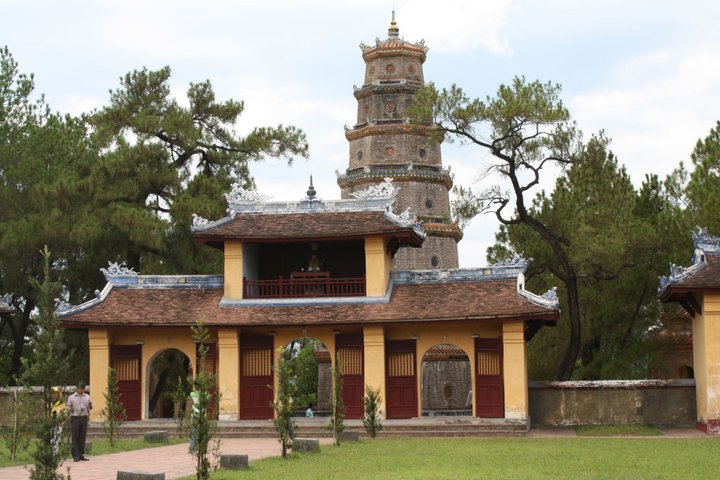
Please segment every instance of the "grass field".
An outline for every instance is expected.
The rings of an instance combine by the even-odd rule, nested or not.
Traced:
[[[93,439],[92,442],[92,448],[91,452],[87,452],[87,456],[90,457],[97,455],[149,448],[166,445],[167,444],[148,443],[141,439],[125,439],[117,440],[114,447],[111,447],[108,440],[104,439]],[[9,457],[8,451],[4,443],[0,442],[0,467],[4,467],[16,465],[22,465],[30,463],[33,461],[30,455],[29,451],[20,452],[15,462],[12,462]],[[168,444],[174,444],[187,442],[187,439],[170,438]]]
[[[575,428],[575,431],[578,436],[659,436],[663,433],[657,428],[650,425],[583,425]]]
[[[320,453],[291,456],[288,460],[273,458],[252,462],[249,470],[240,472],[220,471],[213,475],[213,480],[248,479],[258,480],[283,478],[302,479],[454,479],[654,479],[717,479],[720,471],[720,438],[675,439],[661,438],[634,439],[612,438],[570,438],[437,439],[386,439],[364,440],[356,444],[347,443],[339,447],[323,446]]]

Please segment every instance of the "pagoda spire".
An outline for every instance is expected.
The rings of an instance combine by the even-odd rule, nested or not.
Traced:
[[[397,25],[395,18],[395,12],[393,8],[390,26],[388,30],[388,37],[391,39],[397,39],[399,36],[399,28]]]

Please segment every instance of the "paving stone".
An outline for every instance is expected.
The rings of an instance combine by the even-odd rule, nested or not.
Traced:
[[[295,438],[292,444],[292,450],[295,452],[314,452],[319,450],[319,439]]]
[[[350,442],[355,442],[359,441],[359,432],[357,431],[345,430],[341,433],[340,438],[341,441]]]
[[[247,469],[249,464],[248,455],[236,454],[222,454],[220,457],[220,468],[234,470]]]
[[[147,442],[164,443],[168,443],[168,431],[149,431],[144,434],[144,440]]]
[[[117,472],[116,480],[165,480],[165,473],[153,473],[141,472],[121,471]]]

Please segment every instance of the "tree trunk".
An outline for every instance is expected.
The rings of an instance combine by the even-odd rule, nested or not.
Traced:
[[[35,307],[35,301],[28,299],[24,309],[20,317],[20,323],[14,325],[9,323],[10,328],[13,340],[13,351],[10,368],[8,375],[8,382],[11,387],[17,385],[16,379],[20,373],[25,343],[25,339],[30,321],[30,313]]]
[[[570,336],[567,348],[562,362],[556,376],[556,381],[566,381],[570,379],[575,367],[579,353],[581,338],[580,308],[579,303],[579,296],[577,282],[577,277],[574,275],[569,275],[563,280],[566,287],[566,293],[568,297],[568,303],[570,326]]]

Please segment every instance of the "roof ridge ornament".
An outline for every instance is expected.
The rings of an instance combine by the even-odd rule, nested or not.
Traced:
[[[11,293],[7,293],[1,296],[0,297],[0,308],[4,308],[9,310],[14,308],[12,304],[13,294]]]
[[[195,228],[201,228],[206,226],[211,223],[211,221],[193,212],[192,217],[192,227]]]
[[[108,268],[101,268],[100,270],[108,280],[111,277],[124,277],[137,276],[139,272],[135,272],[133,268],[121,265],[117,262],[108,262]]]
[[[272,197],[268,195],[260,194],[255,190],[245,189],[239,181],[232,184],[231,190],[229,193],[223,194],[229,207],[233,204],[241,204],[245,205],[252,204],[264,203]]]
[[[510,267],[526,267],[534,260],[531,258],[525,258],[524,253],[513,253],[512,257],[501,260],[489,266],[494,267],[499,267],[503,268]]]
[[[707,227],[703,228],[699,226],[696,226],[697,232],[690,232],[696,249],[700,249],[704,251],[715,253],[720,253],[720,237],[716,237],[709,234]]]
[[[393,178],[389,177],[385,177],[379,184],[370,186],[363,190],[352,192],[350,195],[358,199],[371,199],[369,198],[378,199],[385,198],[389,199],[397,196],[401,188],[396,187],[392,184]]]

